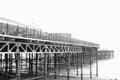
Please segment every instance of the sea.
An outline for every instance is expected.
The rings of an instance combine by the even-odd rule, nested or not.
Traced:
[[[118,53],[114,53],[114,58],[113,59],[103,60],[99,61],[99,77],[107,78],[112,79],[119,79],[120,80],[120,54]]]
[[[99,60],[98,63],[98,77],[101,78],[105,79],[116,80],[114,79],[120,80],[120,54],[118,53],[114,53],[114,58],[110,59]],[[90,77],[89,73],[90,75],[90,66],[86,66],[85,68],[84,66],[83,73],[84,75],[82,76],[86,77]],[[96,64],[95,62],[92,66],[92,71],[93,77],[96,77],[95,73],[96,75]],[[76,74],[76,71],[74,70],[70,72],[73,74]],[[80,73],[81,69],[79,69],[79,70],[79,75],[81,72]]]

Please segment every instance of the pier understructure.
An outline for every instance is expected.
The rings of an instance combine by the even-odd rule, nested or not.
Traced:
[[[97,49],[99,48],[99,44],[94,43],[66,37],[58,35],[49,35],[48,32],[45,36],[41,31],[37,31],[34,29],[23,28],[17,25],[12,25],[8,23],[0,23],[0,75],[2,79],[5,80],[35,80],[39,79],[43,80],[49,80],[48,77],[51,77],[56,78],[62,76],[66,76],[67,80],[70,80],[71,74],[71,70],[74,69],[76,70],[76,76],[80,76],[81,80],[83,80],[84,75],[83,73],[84,69],[83,71],[84,64],[89,64],[89,76],[91,80],[93,75],[92,72],[92,63],[96,63],[96,74],[94,75],[98,76],[98,66]],[[78,69],[82,70],[80,71],[80,73]]]

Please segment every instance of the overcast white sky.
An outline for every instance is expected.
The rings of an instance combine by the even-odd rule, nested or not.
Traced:
[[[38,25],[36,26],[38,29],[38,26],[42,28],[44,30],[42,31],[53,32],[70,33],[75,37],[83,40],[95,42],[99,43],[101,48],[109,49],[113,49],[119,52],[120,48],[120,4],[120,0],[0,0],[0,16],[3,17],[20,22],[21,23],[28,25]]]

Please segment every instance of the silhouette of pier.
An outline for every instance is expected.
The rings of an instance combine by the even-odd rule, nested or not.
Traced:
[[[96,74],[94,75],[98,76],[98,62],[97,49],[99,48],[99,44],[82,40],[76,39],[71,37],[71,34],[63,33],[51,33],[43,32],[40,30],[32,29],[28,27],[30,26],[23,25],[19,23],[7,19],[3,19],[2,17],[2,21],[0,23],[0,80],[35,80],[39,79],[50,80],[46,78],[49,76],[53,76],[53,78],[57,78],[57,76],[66,76],[67,80],[70,80],[71,75],[71,69],[76,69],[76,76],[80,75],[81,80],[83,80],[83,76],[84,76],[83,72],[83,68],[84,64],[89,64],[90,68],[90,72],[89,73],[90,79],[92,79],[92,63],[96,63]],[[81,72],[79,73],[78,69],[81,69]]]

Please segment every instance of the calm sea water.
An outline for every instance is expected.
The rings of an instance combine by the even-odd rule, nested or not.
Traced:
[[[115,54],[115,55],[114,59],[100,60],[98,64],[99,66],[99,77],[105,79],[120,79],[120,54]],[[84,74],[90,74],[90,67],[88,66],[86,67],[84,67],[83,72]],[[92,73],[95,74],[96,72],[96,64],[93,64],[92,67]],[[77,71],[73,71],[71,72],[75,74],[76,72]],[[84,75],[84,77],[89,77],[89,75],[85,76],[87,75]],[[82,69],[79,69],[79,74],[81,70]]]
[[[99,61],[99,77],[108,78],[116,79],[114,78],[119,79],[120,79],[120,54],[116,53],[115,54],[115,58],[113,59],[105,60]]]

